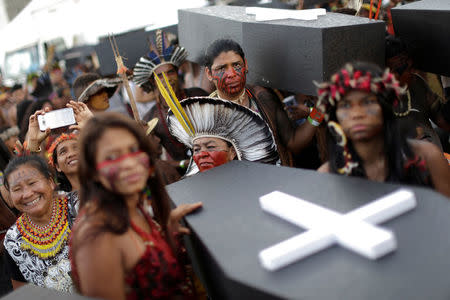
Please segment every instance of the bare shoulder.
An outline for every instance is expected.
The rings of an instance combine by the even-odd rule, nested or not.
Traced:
[[[447,160],[444,156],[440,149],[435,145],[431,143],[424,141],[418,141],[414,140],[409,142],[415,154],[425,160],[427,167],[431,177],[431,181],[435,190],[439,192],[448,197],[450,197],[450,186],[448,183],[448,178],[450,178],[450,167]]]
[[[324,173],[330,173],[330,168],[328,160],[327,162],[326,162],[316,170],[319,172]]]
[[[442,158],[444,158],[442,151],[434,144],[426,141],[420,140],[410,140],[408,141],[414,153],[419,156],[425,159],[427,162],[431,160]]]
[[[107,247],[114,246],[115,240],[116,235],[109,232],[102,232],[103,223],[101,214],[92,215],[88,217],[82,214],[77,220],[73,229],[72,235],[72,242],[76,247],[80,251],[92,251],[93,249],[100,250],[105,246]]]

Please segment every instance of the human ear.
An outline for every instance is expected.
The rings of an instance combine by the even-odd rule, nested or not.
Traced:
[[[211,71],[209,67],[205,67],[205,72],[209,81],[213,81],[212,75]]]
[[[233,148],[235,147],[230,147],[229,156],[229,161],[231,161],[235,159],[237,155],[236,152],[237,151]]]
[[[53,177],[49,179],[50,181],[50,185],[53,191],[54,190],[56,189],[56,184],[53,178]]]

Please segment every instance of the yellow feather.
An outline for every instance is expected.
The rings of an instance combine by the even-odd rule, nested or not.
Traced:
[[[191,129],[189,125],[188,125],[178,109],[176,105],[173,101],[168,92],[159,78],[155,73],[154,77],[157,84],[159,90],[160,90],[161,94],[172,111],[184,129],[190,136],[194,136],[194,132]]]
[[[186,122],[190,128],[193,134],[194,133],[195,133],[194,127],[192,125],[187,115],[182,107],[167,78],[165,73],[163,71],[163,77],[167,86],[173,101],[183,116]]]

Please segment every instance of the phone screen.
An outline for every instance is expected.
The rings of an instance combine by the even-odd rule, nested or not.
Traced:
[[[38,115],[38,120],[40,131],[44,131],[48,128],[52,129],[66,126],[71,125],[76,123],[72,107],[51,111],[42,115]]]

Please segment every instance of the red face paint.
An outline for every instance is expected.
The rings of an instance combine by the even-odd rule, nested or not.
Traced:
[[[116,183],[119,177],[121,170],[121,164],[125,159],[130,158],[137,160],[145,169],[149,169],[149,175],[153,174],[153,168],[150,168],[149,159],[148,155],[142,151],[136,152],[125,154],[113,160],[107,160],[97,164],[96,168],[99,173],[107,179],[110,186],[113,191],[117,190],[116,189]]]
[[[213,151],[209,152],[203,151],[193,156],[193,159],[196,164],[201,172],[224,164],[228,162],[229,161],[228,156],[228,152],[224,151]]]
[[[231,96],[235,96],[241,93],[245,86],[246,82],[246,70],[245,66],[239,65],[229,67],[223,70],[213,71],[212,76],[214,81],[216,79],[218,90],[226,94]]]

